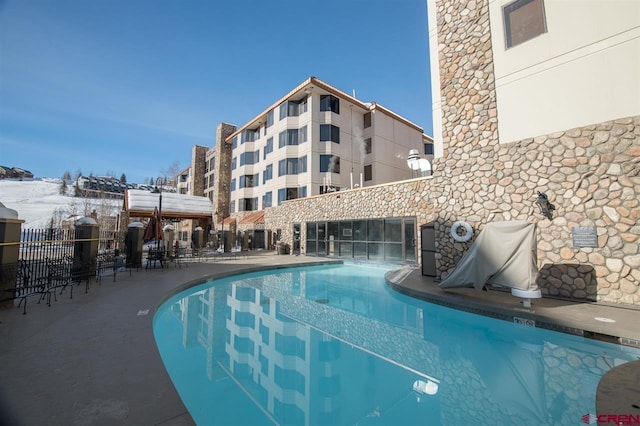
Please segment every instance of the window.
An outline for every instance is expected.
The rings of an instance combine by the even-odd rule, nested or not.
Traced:
[[[239,188],[248,188],[257,187],[258,185],[258,174],[254,174],[256,175],[248,175],[240,176],[239,181]]]
[[[340,173],[340,157],[331,155],[327,155],[321,154],[320,157],[320,172],[323,173],[331,172],[332,173]]]
[[[279,134],[279,148],[281,148],[288,145],[297,145],[297,130],[291,129],[289,129],[284,131]]]
[[[266,159],[267,155],[268,154],[272,152],[273,152],[273,137],[269,137],[271,138],[268,138],[266,144],[264,148],[264,152],[263,159]]]
[[[266,129],[274,124],[274,110],[270,110],[267,114],[266,121],[265,130],[266,132]]]
[[[303,143],[307,141],[307,127],[306,125],[298,130],[298,137],[299,143]]]
[[[543,0],[517,0],[503,7],[503,13],[505,33],[506,48],[510,48],[547,32],[544,5]]]
[[[365,165],[364,168],[364,180],[366,181],[370,181],[373,179],[372,174],[372,165]]]
[[[238,148],[237,147],[238,137],[236,136],[235,136],[232,141],[232,149]]]
[[[365,154],[370,154],[372,151],[372,139],[370,138],[366,138],[364,141]]]
[[[236,189],[236,180],[235,178],[231,180],[230,185],[230,191],[235,191]]]
[[[327,124],[320,124],[320,141],[331,141],[336,143],[340,143],[340,131],[339,127],[333,125]]]
[[[320,95],[320,111],[330,111],[339,114],[339,100],[337,97],[330,95]]]
[[[234,200],[230,202],[230,213],[235,213],[235,200]]]
[[[263,209],[268,207],[272,207],[272,192],[268,192],[264,194],[262,198]]]
[[[259,137],[259,129],[255,130],[244,130],[241,135],[241,144],[243,144],[246,142],[252,142],[258,139]]]
[[[273,166],[274,165],[270,164],[269,165],[268,164],[263,172],[263,184],[264,184],[269,180],[273,178]]]
[[[306,196],[306,187],[301,188],[282,188],[278,190],[278,205],[280,205],[283,201],[295,199],[300,198]],[[302,192],[304,192],[304,195],[300,194]],[[299,198],[299,194],[302,195]]]
[[[336,192],[340,191],[340,187],[338,186],[332,185],[328,185],[324,184],[326,185],[321,185],[319,188],[319,193],[322,194]]]
[[[279,108],[279,116],[280,120],[281,120],[287,117],[293,117],[301,115],[307,111],[307,98],[298,101],[294,101],[290,100],[282,103]]]
[[[255,198],[242,198],[238,200],[238,211],[254,211],[258,210],[258,199],[257,197]]]
[[[433,155],[434,153],[434,145],[431,143],[425,143],[424,146],[424,154],[427,155]]]
[[[259,162],[259,151],[254,151],[256,152],[249,152],[241,153],[240,158],[240,166],[246,165],[250,165],[255,164]]]
[[[279,148],[289,145],[297,145],[307,141],[307,127],[305,126],[300,129],[289,129],[284,131],[279,134]]]
[[[307,172],[307,158],[308,157],[304,156],[300,158],[290,158],[284,159],[279,161],[279,172],[278,176],[289,175],[294,175]]]
[[[236,169],[237,162],[237,158],[233,156],[231,164],[231,169],[234,170]]]
[[[372,119],[372,113],[370,112],[366,112],[363,117],[364,123],[364,128],[366,128],[371,127]]]

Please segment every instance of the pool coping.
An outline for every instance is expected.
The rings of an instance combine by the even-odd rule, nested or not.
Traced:
[[[487,291],[477,291],[472,288],[450,289],[444,290],[439,288],[434,278],[422,276],[420,270],[412,269],[410,273],[401,275],[399,279],[395,279],[396,274],[386,273],[385,280],[388,286],[398,292],[411,297],[448,307],[511,322],[516,322],[526,326],[532,326],[604,341],[625,346],[640,348],[640,326],[634,327],[629,324],[640,324],[640,310],[588,302],[571,301],[546,297],[533,300],[531,308],[524,307],[520,299],[503,290],[491,289]],[[596,319],[605,319],[615,317],[615,322],[607,323]]]

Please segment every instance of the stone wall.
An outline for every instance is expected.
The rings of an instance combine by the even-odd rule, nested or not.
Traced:
[[[236,130],[236,126],[224,123],[220,123],[217,128],[216,133],[216,144],[210,152],[211,156],[215,157],[214,169],[216,173],[213,184],[213,194],[212,196],[214,212],[219,212],[222,217],[229,217],[230,209],[230,194],[231,166],[232,148],[230,144],[225,143],[225,140]],[[218,223],[221,219],[221,217],[215,219]],[[206,157],[207,160],[212,157]]]
[[[433,160],[434,175],[430,178],[405,181],[291,201],[265,211],[266,229],[282,229],[284,242],[292,243],[292,223],[329,220],[416,216],[418,226],[434,221],[436,233],[436,264],[442,278],[448,274],[473,242],[461,243],[454,241],[450,234],[451,225],[460,219],[474,226],[476,236],[487,222],[506,220],[529,220],[537,223],[539,283],[544,295],[640,306],[640,117],[629,117],[504,144],[499,143],[497,109],[488,8],[487,1],[460,0],[456,1],[436,1],[442,113],[443,157]],[[573,247],[572,229],[580,226],[596,227],[598,247]],[[539,191],[545,193],[556,208],[552,220],[542,217],[535,203]],[[303,245],[306,237],[303,225]]]
[[[289,201],[265,211],[266,229],[282,229],[283,241],[292,244],[292,224],[329,220],[393,217],[416,217],[418,226],[435,221],[437,244],[436,262],[442,277],[446,276],[473,242],[461,243],[454,241],[450,234],[451,225],[458,220],[464,220],[473,226],[476,234],[490,221],[513,220],[529,220],[537,223],[539,282],[544,295],[636,305],[640,305],[640,117],[613,121],[494,147],[487,157],[494,158],[490,164],[483,156],[467,160],[464,150],[451,151],[448,159],[440,158],[434,161],[434,176]],[[571,229],[578,226],[596,226],[598,235],[598,248],[573,248]],[[552,221],[544,218],[536,207],[537,191],[545,192],[556,208]],[[303,247],[307,230],[302,226]],[[464,174],[456,169],[463,164]]]

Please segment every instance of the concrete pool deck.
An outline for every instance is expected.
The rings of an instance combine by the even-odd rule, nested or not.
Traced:
[[[200,280],[212,275],[225,275],[253,269],[326,262],[327,259],[302,256],[281,256],[266,253],[243,258],[189,264],[180,268],[142,270],[118,274],[116,283],[109,276],[99,285],[94,282],[86,295],[83,286],[75,287],[73,299],[69,299],[67,291],[50,307],[30,300],[26,316],[20,309],[0,309],[0,424],[35,425],[190,425],[194,423],[175,390],[160,358],[152,332],[152,320],[157,306],[183,283]],[[504,292],[442,291],[418,270],[411,270],[401,281],[388,283],[394,290],[452,306],[463,303],[480,312],[495,310],[499,315],[513,315],[563,327],[580,329],[603,336],[614,336],[640,340],[640,311],[593,304],[579,304],[549,299],[534,299],[532,309],[525,313],[519,300]],[[601,399],[599,388],[597,404],[599,412],[614,414],[639,414],[640,410],[624,412],[617,411],[634,397],[633,404],[640,404],[636,394],[624,395],[625,386],[631,387],[636,383],[629,378],[640,374],[640,363],[636,363],[621,374],[612,369],[601,382],[611,383]],[[615,323],[596,321],[596,317],[615,319]]]

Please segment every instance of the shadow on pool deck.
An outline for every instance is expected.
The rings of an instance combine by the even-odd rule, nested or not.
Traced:
[[[115,283],[106,278],[100,286],[94,283],[86,294],[78,288],[71,300],[65,292],[51,307],[30,303],[27,316],[18,309],[0,310],[0,426],[8,415],[14,421],[8,424],[47,425],[192,425],[193,421],[177,394],[165,369],[155,344],[152,328],[152,320],[157,306],[184,283],[202,280],[211,275],[221,276],[249,270],[323,262],[328,259],[300,256],[281,256],[266,253],[244,258],[203,263],[191,263],[180,268],[141,270],[119,274]],[[623,337],[640,341],[640,311],[592,304],[579,304],[548,299],[535,300],[531,310],[524,310],[518,300],[507,293],[493,291],[481,292],[462,290],[444,292],[414,269],[399,282],[388,282],[396,291],[450,306],[465,305],[467,309],[490,315],[508,315],[534,319],[537,323],[554,324],[569,331],[585,330],[596,335]],[[606,398],[598,401],[598,412],[612,413],[613,402],[624,403],[616,389],[617,384],[629,383],[629,371],[619,375],[614,368],[602,380],[612,381],[613,386],[607,386]],[[616,323],[602,323],[593,317],[615,318]],[[640,372],[640,364],[633,369]]]

